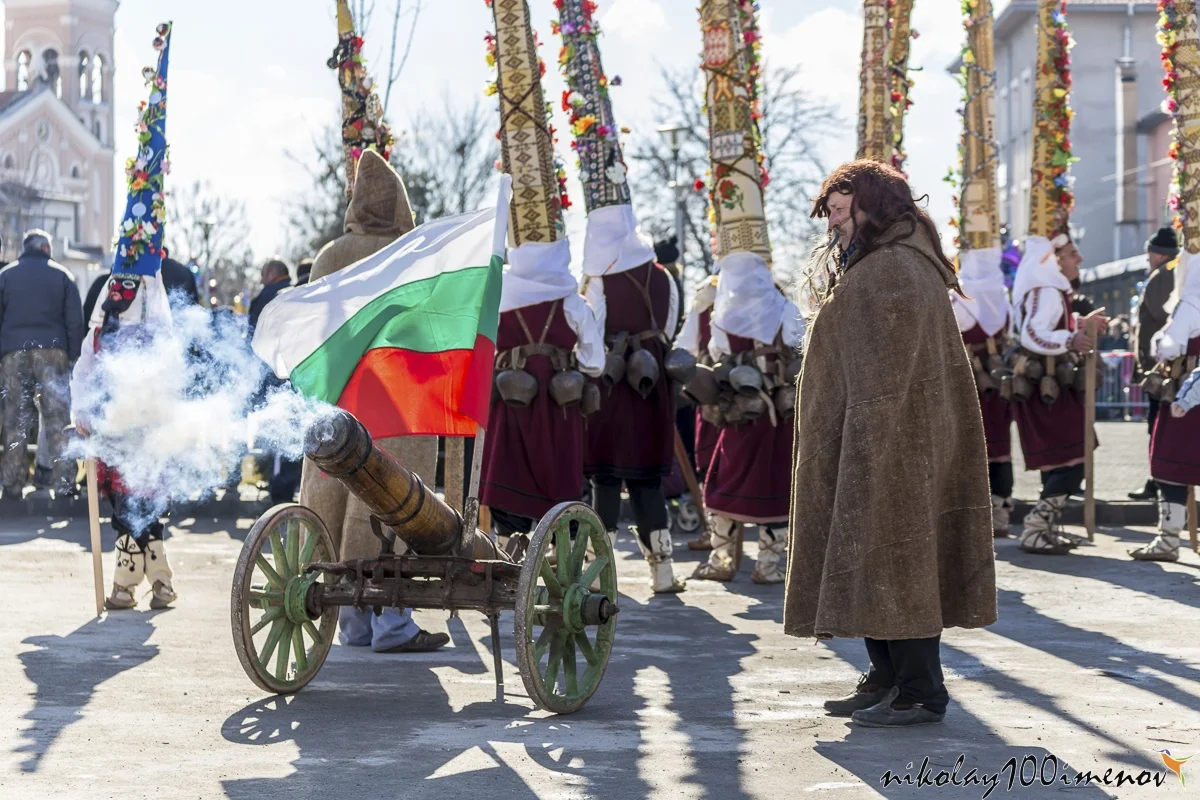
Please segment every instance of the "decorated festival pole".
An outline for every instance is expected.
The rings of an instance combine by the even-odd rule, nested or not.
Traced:
[[[1070,54],[1071,43],[1066,21],[1066,0],[1039,0],[1036,25],[1037,47],[1034,110],[1035,121],[1032,164],[1029,234],[1051,238],[1068,231],[1070,214],[1074,203],[1070,165],[1075,159],[1071,156],[1070,128],[1073,115],[1069,103],[1071,83]]]
[[[386,160],[390,160],[394,139],[384,118],[383,107],[374,88],[374,80],[367,72],[365,59],[362,54],[363,40],[356,32],[347,0],[337,0],[338,45],[326,64],[336,71],[342,97],[342,129],[341,134],[345,164],[347,197],[352,194],[359,160],[364,150],[375,149]]]
[[[1158,7],[1160,13],[1158,39],[1163,48],[1161,57],[1165,72],[1164,85],[1169,96],[1163,107],[1174,119],[1173,143],[1169,153],[1175,162],[1174,175],[1170,204],[1175,212],[1174,227],[1181,231],[1184,251],[1180,256],[1190,262],[1200,256],[1200,33],[1198,25],[1196,0],[1160,0]],[[1189,487],[1186,514],[1190,543],[1193,550],[1200,553],[1197,531],[1197,504],[1195,487]]]
[[[967,44],[962,57],[962,67],[966,96],[963,109],[964,127],[961,146],[962,170],[958,217],[959,245],[962,251],[996,250],[997,266],[999,262],[1000,227],[997,203],[997,183],[998,143],[995,137],[995,95],[996,75],[994,64],[992,0],[963,0],[964,24],[967,30]]]
[[[740,20],[737,0],[703,0],[700,9],[700,22],[704,40],[703,67],[706,78],[706,104],[709,127],[711,171],[710,194],[716,237],[715,253],[718,262],[733,253],[748,252],[760,256],[769,266],[772,258],[764,207],[764,187],[767,180],[758,138],[754,94]]]
[[[864,28],[861,63],[857,157],[890,163],[892,149],[889,59],[889,17],[888,0],[864,0],[863,7]]]
[[[911,104],[911,82],[908,66],[912,39],[917,36],[910,26],[914,0],[893,0],[888,52],[890,89],[888,99],[890,106],[891,165],[902,172],[907,157],[904,148],[904,117]]]

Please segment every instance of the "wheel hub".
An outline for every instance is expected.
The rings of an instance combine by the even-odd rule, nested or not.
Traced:
[[[306,575],[290,577],[285,586],[283,596],[283,605],[285,614],[288,620],[296,625],[310,620],[306,602],[309,590],[316,579],[316,575]]]

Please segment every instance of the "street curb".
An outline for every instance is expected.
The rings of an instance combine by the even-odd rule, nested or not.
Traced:
[[[1096,522],[1098,526],[1121,527],[1133,525],[1155,525],[1158,521],[1157,505],[1151,502],[1129,501],[1110,501],[1096,500]],[[1063,514],[1062,523],[1081,526],[1084,522],[1084,504],[1073,497]],[[1017,501],[1012,516],[1013,523],[1019,523],[1033,508],[1033,502]]]

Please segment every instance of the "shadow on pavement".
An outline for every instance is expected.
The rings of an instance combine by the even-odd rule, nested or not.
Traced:
[[[738,762],[743,736],[734,724],[731,677],[741,671],[741,659],[755,653],[751,635],[738,635],[704,611],[684,605],[678,598],[659,596],[646,605],[623,595],[615,645],[604,679],[594,697],[577,713],[559,717],[525,707],[525,688],[516,671],[511,612],[503,614],[500,625],[509,701],[502,706],[488,699],[453,708],[447,686],[465,681],[476,684],[470,694],[492,693],[490,634],[473,641],[459,620],[449,620],[455,647],[422,656],[381,656],[335,647],[321,674],[300,694],[254,702],[227,718],[221,730],[225,740],[248,747],[292,741],[300,752],[288,778],[227,780],[224,785],[229,798],[249,800],[288,793],[297,796],[485,797],[537,797],[585,794],[608,798],[645,798],[656,787],[689,784],[701,796],[723,800],[743,798]]]
[[[103,620],[93,620],[65,636],[42,636],[27,638],[24,643],[39,648],[19,654],[27,678],[36,685],[33,708],[24,716],[32,724],[20,734],[26,742],[15,750],[27,754],[21,766],[24,772],[38,772],[43,758],[65,729],[79,718],[100,684],[157,656],[159,646],[146,644],[155,628],[151,621],[159,612],[112,613]]]

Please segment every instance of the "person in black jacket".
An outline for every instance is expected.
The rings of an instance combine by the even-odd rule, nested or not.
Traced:
[[[283,290],[291,286],[290,272],[287,263],[275,257],[265,263],[261,272],[261,279],[264,288],[252,299],[249,310],[249,334],[252,339],[259,317],[266,306],[273,299]]]
[[[70,398],[69,381],[71,365],[79,356],[85,328],[79,291],[69,270],[52,260],[51,234],[35,229],[25,235],[20,259],[0,271],[0,367],[3,373],[3,398],[2,402],[4,451],[0,458],[0,479],[5,500],[20,499],[27,477],[26,451],[34,416],[39,410],[53,467],[52,485],[57,493],[73,493],[75,464],[62,458],[67,439],[66,428],[70,422]]]
[[[172,311],[190,305],[202,305],[194,273],[187,266],[169,257],[169,250],[165,246],[162,251],[164,256],[161,267],[161,276],[164,288],[167,293]]]

